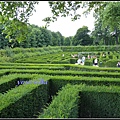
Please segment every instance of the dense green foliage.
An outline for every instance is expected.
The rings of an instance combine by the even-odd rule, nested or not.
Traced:
[[[90,31],[89,32],[88,27],[84,26],[82,28],[78,29],[76,34],[73,39],[73,45],[76,45],[74,46],[78,45],[82,45],[83,46],[88,45],[92,45],[93,43],[93,42],[89,35],[88,34]]]
[[[58,93],[56,97],[55,96],[52,102],[44,111],[45,112],[38,117],[41,118],[58,118],[58,114],[60,115],[59,118],[119,118],[120,116],[120,111],[118,105],[119,107],[120,101],[119,103],[120,98],[120,94],[119,90],[120,90],[119,86],[114,86],[112,85],[108,87],[109,86],[88,86],[84,84],[77,85],[73,85],[67,84],[67,85],[58,91]],[[71,104],[75,104],[72,106],[74,111],[72,114],[71,111]],[[63,106],[61,103],[61,98],[62,100]],[[64,95],[68,95],[68,97],[64,97],[66,96]],[[71,91],[73,93],[70,95]],[[74,95],[75,98],[72,98]],[[71,101],[68,100],[71,98]],[[69,99],[67,100],[66,100],[67,98]],[[76,99],[79,98],[79,100]],[[79,108],[77,107],[78,105],[79,107]],[[78,94],[79,91],[79,96]],[[66,103],[68,103],[69,101],[69,104]],[[56,109],[53,108],[55,107]],[[65,111],[67,112],[64,112]]]
[[[67,46],[74,45],[95,45],[99,44],[106,45],[113,45],[117,44],[117,46],[120,42],[119,37],[119,8],[120,2],[109,2],[81,1],[64,1],[60,2],[56,1],[50,1],[48,2],[50,6],[52,14],[54,15],[52,17],[48,17],[43,20],[47,22],[48,25],[52,20],[53,22],[58,19],[56,18],[59,17],[64,17],[71,16],[73,21],[79,19],[81,16],[77,10],[85,8],[83,14],[87,15],[89,13],[93,10],[94,11],[93,13],[97,24],[95,24],[95,30],[93,30],[93,34],[90,34],[84,33],[83,27],[78,29],[75,36],[72,36],[68,38],[63,37],[59,31],[55,33],[48,30],[44,28],[40,28],[36,26],[32,26],[28,24],[28,20],[32,13],[35,9],[35,5],[39,3],[40,2],[28,2],[24,1],[26,2],[0,2],[1,9],[0,16],[0,22],[3,24],[0,27],[1,48],[5,48],[5,46],[20,47],[25,47],[23,48],[32,47],[39,47],[51,45],[54,46],[58,46],[69,45]],[[81,29],[81,32],[77,32],[80,30]]]
[[[3,118],[39,118],[37,117],[44,118],[81,118],[85,117],[90,118],[97,117],[101,118],[106,117],[104,118],[111,117],[119,117],[119,107],[116,107],[116,105],[119,106],[119,93],[120,87],[119,89],[120,81],[119,82],[120,74],[120,69],[115,66],[109,67],[96,67],[89,65],[88,67],[85,62],[84,66],[72,64],[60,64],[65,59],[69,60],[71,57],[71,53],[75,54],[88,55],[88,53],[91,55],[97,55],[99,59],[104,61],[104,63],[109,65],[113,65],[113,61],[117,60],[119,59],[119,55],[118,51],[113,50],[116,48],[113,48],[104,49],[105,46],[100,48],[92,46],[86,49],[90,50],[93,49],[93,52],[73,52],[78,49],[78,45],[73,47],[77,49],[70,49],[74,51],[67,52],[70,47],[54,47],[32,48],[16,48],[11,50],[11,52],[15,55],[22,53],[23,55],[29,52],[29,54],[26,59],[30,57],[34,62],[26,63],[18,63],[12,62],[14,63],[8,62],[0,63],[0,93],[1,102],[0,107],[0,117]],[[44,64],[36,64],[35,57],[36,59],[36,52],[40,53],[39,60],[37,55],[37,60],[42,61],[43,59]],[[5,55],[11,55],[9,51],[1,50],[0,53],[2,58]],[[21,85],[15,85],[19,79],[25,82]],[[59,62],[59,64],[53,64],[50,63],[52,59],[54,59]],[[86,61],[93,60],[86,57]],[[85,48],[80,46],[79,46],[79,50]],[[98,48],[98,51],[94,52],[94,49]],[[32,58],[31,54],[32,51],[34,53]],[[45,81],[40,82],[40,79],[45,80]],[[16,57],[18,58],[13,60],[17,60],[20,58]],[[104,52],[105,56],[102,56]],[[108,49],[110,50],[108,54]],[[107,58],[109,57],[111,61]]]
[[[71,118],[116,118],[120,118],[120,108],[119,110],[120,102],[120,69],[116,65],[119,60],[120,62],[120,53],[119,49],[120,40],[119,35],[120,24],[119,20],[120,14],[120,2],[116,2],[74,1],[50,1],[48,2],[54,16],[43,19],[47,22],[46,27],[41,27],[28,24],[28,18],[32,15],[32,11],[35,9],[35,5],[39,2],[30,2],[26,1],[18,2],[11,2],[5,1],[0,3],[1,12],[0,10],[0,118]],[[95,24],[95,30],[90,31],[86,25],[78,29],[74,36],[64,37],[59,31],[55,32],[51,31],[46,28],[50,23],[56,21],[58,16],[64,17],[71,16],[73,21],[78,19],[82,16],[76,11],[80,8],[85,8],[84,14],[86,15],[93,10],[96,19]],[[84,55],[86,58],[84,66],[75,64],[78,58]],[[98,57],[98,67],[93,66],[94,55]],[[20,85],[16,85],[19,79],[25,82]],[[72,54],[78,55],[72,58]],[[90,55],[91,59],[87,59],[88,55]]]
[[[19,118],[21,117],[24,118],[30,118],[34,116],[35,117],[37,117],[33,115],[37,114],[38,111],[42,111],[42,107],[45,105],[48,100],[47,86],[43,84],[44,85],[38,84],[34,84],[34,81],[33,84],[23,84],[23,86],[16,87],[13,89],[2,95],[0,95],[1,103],[0,112],[0,116],[4,118],[4,117],[7,118],[17,118],[15,117]],[[9,114],[9,111],[11,111],[11,114]],[[35,81],[36,81],[36,79],[32,80]]]
[[[20,1],[16,2],[12,1],[14,2],[6,1],[1,1],[0,4],[0,9],[1,7],[0,14],[0,23],[3,23],[4,24],[4,28],[5,28],[2,32],[6,34],[7,35],[6,38],[8,38],[10,40],[14,39],[13,40],[13,41],[16,40],[19,42],[20,42],[26,38],[26,34],[28,33],[27,29],[27,25],[29,17],[32,15],[32,11],[34,11],[34,5],[39,3],[34,1],[32,2],[33,1],[28,2],[30,1]],[[14,36],[14,38],[11,38],[11,36]]]
[[[11,62],[15,64],[16,63],[33,63],[50,64],[74,64],[77,62],[78,58],[79,55],[80,59],[83,55],[86,57],[85,65],[90,66],[92,66],[94,57],[95,56],[99,57],[98,58],[98,65],[101,67],[116,67],[117,62],[120,60],[120,52],[118,51],[116,46],[79,46],[56,46],[52,47],[48,46],[49,47],[35,48],[17,48],[11,49],[13,48],[8,48],[5,50],[0,50],[0,62],[4,62],[3,63],[7,62],[11,63]],[[88,55],[92,57],[89,59],[88,60]],[[75,57],[71,56],[73,55],[77,55]],[[14,65],[13,67],[10,68],[14,68]],[[104,53],[104,57],[103,55]]]
[[[80,95],[79,97],[79,87],[77,86],[73,87],[75,86],[70,86],[69,84],[67,85],[60,90],[59,91],[56,98],[55,96],[54,99],[53,99],[51,104],[47,107],[49,108],[44,109],[44,113],[39,116],[39,118],[78,118],[78,112],[79,108],[78,110],[79,99]],[[65,104],[68,103],[70,104]]]

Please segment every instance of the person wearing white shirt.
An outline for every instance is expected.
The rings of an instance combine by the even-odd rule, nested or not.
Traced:
[[[79,58],[77,61],[78,64],[81,64],[82,60]]]
[[[98,61],[97,57],[95,57],[94,63],[95,64],[93,65],[98,67]]]
[[[85,61],[85,56],[83,56],[82,59],[82,65],[84,65]]]

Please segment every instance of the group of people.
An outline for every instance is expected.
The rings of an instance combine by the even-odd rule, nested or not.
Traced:
[[[86,60],[85,56],[82,56],[82,58],[79,57],[80,56],[76,54],[72,55],[71,53],[71,55],[73,58],[78,57],[78,58],[77,63],[74,64],[79,65],[84,65],[85,63],[85,58]],[[88,57],[87,55],[88,59],[94,58],[93,59],[93,66],[100,67],[98,65],[98,61],[97,56],[90,56],[88,53]],[[120,61],[119,61],[116,66],[119,67],[120,67]],[[106,54],[101,55],[104,57],[105,55]],[[62,56],[64,57],[64,53]]]
[[[85,56],[82,56],[81,60],[79,57],[76,64],[75,62],[76,65],[84,65],[85,63],[85,58],[86,60]],[[99,67],[98,66],[98,60],[96,56],[94,56],[93,61],[93,66]]]
[[[82,56],[82,59],[78,58],[77,63],[74,64],[83,65],[85,64],[85,56]]]

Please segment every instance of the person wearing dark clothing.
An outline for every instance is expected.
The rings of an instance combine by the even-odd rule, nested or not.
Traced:
[[[120,67],[120,60],[117,64],[117,67]]]

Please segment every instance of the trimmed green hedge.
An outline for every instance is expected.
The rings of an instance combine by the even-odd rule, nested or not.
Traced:
[[[66,75],[73,76],[78,75],[79,76],[94,77],[109,77],[112,78],[110,77],[116,78],[120,78],[120,74],[119,73],[111,72],[96,72],[82,71],[67,70],[61,70],[63,71],[59,70],[48,70],[44,69],[38,70],[22,70],[14,69],[10,69],[9,73],[29,73],[33,74],[34,73],[39,74],[54,75],[63,75],[68,76]]]
[[[77,85],[73,85],[67,84],[66,86],[59,90],[57,95],[53,97],[53,100],[49,106],[45,109],[44,109],[43,113],[40,114],[38,118],[119,118],[120,116],[120,108],[119,110],[120,102],[120,87],[118,86],[88,86],[84,84]],[[74,107],[73,108],[73,109],[70,108]],[[62,100],[62,104],[61,102]]]
[[[70,70],[83,71],[92,71],[90,72],[94,71],[105,72],[103,71],[110,72],[120,72],[120,69],[117,67],[100,67],[88,66],[76,65],[68,64],[64,65],[66,64],[60,66],[64,66],[66,70]]]
[[[21,69],[43,69],[56,70],[60,70],[65,69],[63,70],[67,69],[65,70],[70,70],[85,71],[97,71],[101,72],[99,71],[114,72],[120,72],[120,69],[117,67],[99,67],[89,66],[83,65],[85,66],[80,65],[70,64],[39,64],[23,63],[0,63],[0,68],[3,69],[14,69],[12,68],[16,69],[14,68]]]
[[[81,99],[80,103],[79,118],[120,118],[120,108],[119,110],[120,102],[120,87],[118,86],[108,86],[110,87],[104,86],[89,86],[85,87],[85,88],[81,90],[80,97]]]
[[[116,66],[117,68],[117,64],[119,60],[108,60],[105,65],[106,65],[107,68],[107,66],[111,67]]]
[[[39,78],[40,75],[36,74],[8,74],[10,75],[6,75],[0,78],[0,92],[2,93],[8,91],[8,90],[16,87],[17,83],[18,80],[25,81],[27,81],[34,78]]]
[[[62,88],[60,87],[62,87],[69,83],[70,84],[83,84],[96,86],[97,85],[102,86],[104,85],[109,86],[111,85],[118,86],[120,85],[120,81],[119,78],[109,78],[105,77],[107,78],[101,77],[91,77],[75,76],[50,76],[49,79],[50,77],[49,83],[50,81],[50,96],[51,96],[55,95],[58,90]]]
[[[79,87],[77,86],[72,86],[68,84],[60,90],[58,91],[57,96],[54,97],[50,105],[45,109],[44,108],[44,112],[40,114],[38,118],[78,118],[79,104],[78,106],[79,102]]]
[[[17,87],[13,89],[12,89],[6,93],[2,94],[0,94],[0,118],[36,118],[38,114],[38,110],[40,112],[44,111],[42,109],[47,102],[48,102],[49,98],[48,90],[49,86],[49,82],[46,86],[46,84],[35,84],[36,79],[30,81],[34,84],[24,84]],[[40,78],[42,79],[47,80],[47,78]]]
[[[46,55],[48,54],[62,52],[61,48],[56,46],[54,47],[52,47],[48,46],[50,47],[35,48],[16,48],[12,49],[7,47],[6,49],[2,50],[0,50],[0,61],[3,62],[15,62],[16,60],[20,61],[18,60],[23,59],[31,57],[39,56],[43,55],[47,54]]]
[[[4,75],[9,74],[9,69],[5,69],[7,70],[1,70],[0,73],[0,77],[2,77]]]
[[[65,69],[65,68],[61,66],[62,67],[57,66],[59,67],[55,66],[57,67],[51,66],[39,66],[41,65],[37,66],[32,66],[34,65],[30,66],[26,66],[21,64],[21,66],[18,65],[14,66],[16,65],[12,66],[4,65],[2,66],[1,64],[0,69],[34,69],[32,70],[39,69],[43,69],[56,70],[61,70]]]
[[[115,51],[119,49],[120,47],[119,45],[117,49],[116,46],[116,45],[107,46],[103,46],[99,45],[101,46],[61,46],[61,48],[63,51],[64,52],[85,52],[83,51],[87,52],[98,51]]]

